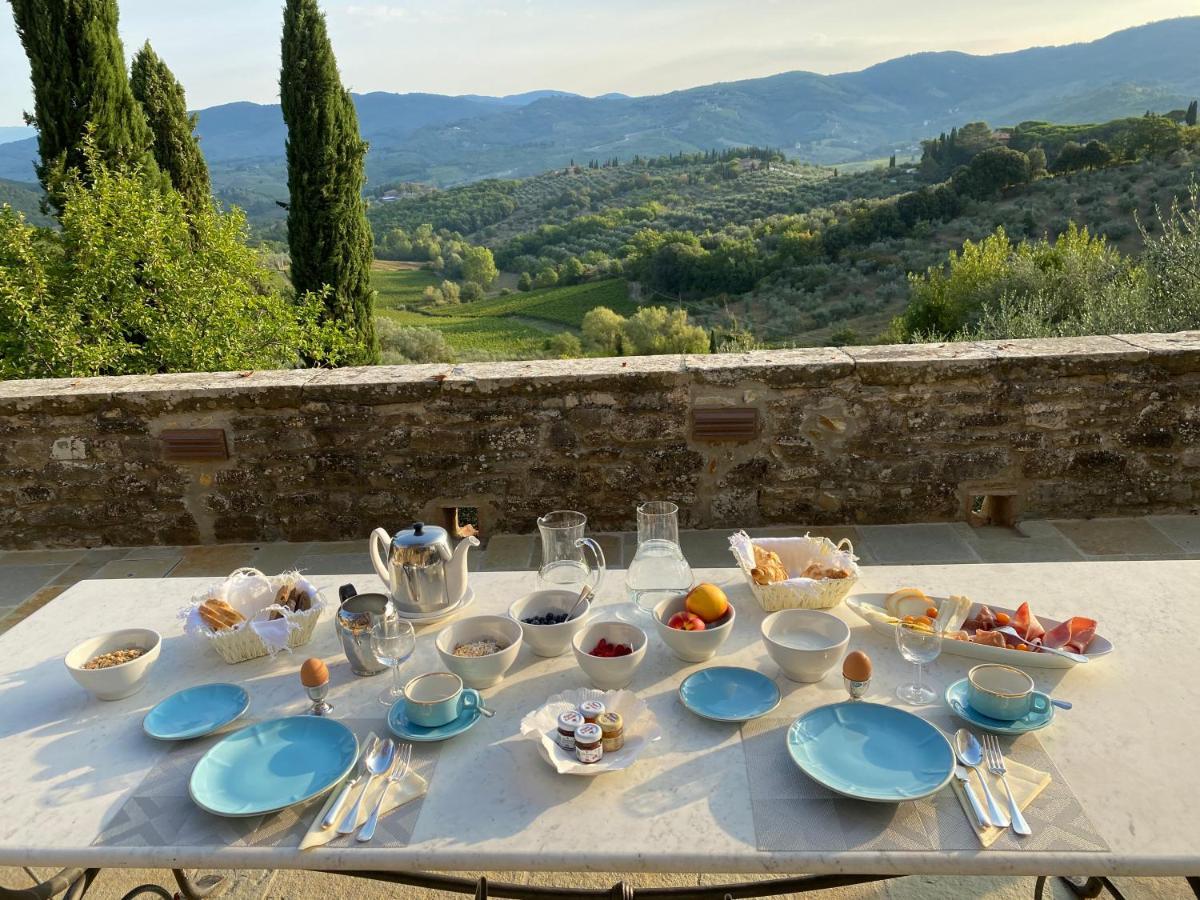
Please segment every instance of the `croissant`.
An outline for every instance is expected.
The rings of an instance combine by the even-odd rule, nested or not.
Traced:
[[[245,618],[225,601],[213,598],[205,601],[199,607],[199,615],[206,625],[213,631],[220,631],[234,628],[244,622]]]
[[[777,553],[752,544],[755,560],[755,566],[750,573],[753,580],[760,585],[772,584],[787,580],[788,573]]]

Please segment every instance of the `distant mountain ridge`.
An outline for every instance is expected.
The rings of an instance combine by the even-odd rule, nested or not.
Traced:
[[[712,84],[660,95],[587,97],[549,89],[507,96],[370,93],[355,96],[363,136],[371,143],[367,174],[372,185],[407,179],[445,185],[491,177],[519,177],[576,161],[749,145],[772,146],[809,161],[828,163],[869,159],[915,147],[919,140],[968,121],[982,119],[998,125],[1034,119],[1081,123],[1181,107],[1200,94],[1200,68],[1195,61],[1200,39],[1200,16],[1161,21],[1121,31],[1095,41],[982,56],[950,51],[912,54],[853,72],[831,75],[794,71],[763,78]],[[199,133],[220,194],[251,209],[259,202],[265,211],[286,194],[283,154],[285,131],[277,105],[232,103],[199,111]],[[36,141],[0,143],[0,177],[30,181]]]

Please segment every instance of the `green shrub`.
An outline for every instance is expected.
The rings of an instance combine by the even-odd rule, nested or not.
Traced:
[[[389,318],[380,316],[376,320],[376,329],[381,349],[381,359],[386,364],[449,362],[455,361],[455,355],[440,331],[429,327],[400,325]]]

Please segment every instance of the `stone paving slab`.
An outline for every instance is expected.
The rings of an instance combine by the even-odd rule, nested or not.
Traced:
[[[1085,557],[1064,535],[1048,523],[1039,521],[1022,523],[1015,529],[992,526],[974,528],[964,523],[953,526],[964,542],[986,563],[1013,563],[1081,560]]]
[[[88,577],[98,579],[145,578],[159,578],[167,576],[183,557],[179,554],[172,556],[158,556],[146,558],[119,559],[106,563]]]
[[[897,564],[901,563],[920,564],[974,563],[981,561],[980,557],[963,538],[953,524],[932,524],[861,526],[860,531],[876,562],[883,564]]]
[[[1149,516],[1146,521],[1184,551],[1189,554],[1200,554],[1200,516]]]
[[[68,569],[70,565],[62,564],[49,565],[5,565],[0,575],[0,608],[17,607],[35,592],[48,584]]]
[[[1097,558],[1152,558],[1178,556],[1182,554],[1182,548],[1144,519],[1119,519],[1065,520],[1053,520],[1052,524],[1087,556]]]

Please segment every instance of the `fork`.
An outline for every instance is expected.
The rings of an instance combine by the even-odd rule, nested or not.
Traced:
[[[412,745],[407,743],[401,745],[397,748],[396,763],[391,773],[384,781],[381,792],[368,819],[356,836],[356,840],[362,842],[370,841],[374,835],[386,795],[391,786],[400,782],[407,774],[411,767]]]
[[[1006,767],[998,739],[995,735],[984,734],[984,749],[989,771],[1000,778],[1008,797],[1011,814],[1011,824],[1014,831],[1021,835],[1030,835],[1032,831],[1016,802],[1006,778]]]

